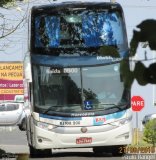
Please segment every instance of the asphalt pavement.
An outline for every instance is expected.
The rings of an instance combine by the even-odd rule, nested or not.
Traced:
[[[21,153],[25,153],[29,154],[29,149],[27,144],[26,133],[25,131],[20,131],[18,127],[16,126],[8,126],[6,127],[0,127],[0,149],[4,150],[7,153],[14,153],[12,154],[18,153],[16,154]]]

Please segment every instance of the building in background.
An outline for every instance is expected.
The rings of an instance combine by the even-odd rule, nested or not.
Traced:
[[[21,62],[0,62],[0,101],[19,101],[17,102],[23,101],[23,63]]]

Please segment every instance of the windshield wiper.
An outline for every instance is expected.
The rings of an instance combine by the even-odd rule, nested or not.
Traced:
[[[104,108],[108,110],[109,109],[117,108],[118,110],[122,110],[122,108],[120,107],[127,105],[127,103],[117,103],[119,104],[111,103],[102,103],[99,105],[112,105],[112,107],[108,107]]]
[[[52,110],[56,107],[64,107],[61,105],[53,105],[55,106],[50,106],[47,110],[43,112],[45,114],[49,112],[50,111],[54,111]]]

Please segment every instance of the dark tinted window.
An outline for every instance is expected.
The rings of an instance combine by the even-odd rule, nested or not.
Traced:
[[[124,96],[124,85],[121,80],[120,73],[120,66],[117,62],[117,64],[98,66],[85,67],[71,68],[56,68],[44,66],[33,66],[33,70],[34,74],[33,77],[35,82],[34,87],[34,100],[37,111],[41,112],[51,106],[51,110],[56,112],[80,112],[87,109],[85,108],[88,103],[92,105],[92,110],[96,111],[97,110],[104,110],[112,107],[116,104],[121,103],[119,104],[124,104],[129,101],[127,92]]]
[[[5,111],[5,106],[6,105],[2,104],[0,106],[0,111]]]
[[[105,45],[116,45],[120,44],[120,45],[124,43],[122,23],[122,19],[120,15],[120,14],[113,12],[115,13],[101,12],[97,13],[95,12],[89,11],[86,13],[85,11],[81,13],[79,13],[60,16],[49,16],[51,15],[45,16],[40,16],[36,17],[35,22],[35,47],[54,48],[61,48],[88,47],[97,47]]]
[[[7,107],[7,111],[11,111],[16,110],[20,107],[19,106],[18,104],[7,104],[6,109]]]
[[[39,10],[35,10],[32,15],[31,44],[31,49],[32,53],[42,54],[43,52],[47,54],[51,54],[57,56],[61,54],[66,54],[73,55],[76,51],[81,52],[79,55],[83,55],[90,51],[89,49],[93,50],[97,53],[97,49],[104,46],[112,46],[122,51],[127,49],[127,40],[122,12],[121,10],[104,8],[106,7],[91,8],[91,10],[89,6],[85,9],[81,8],[74,8],[70,11],[66,8],[58,10],[53,8],[49,8],[45,9],[41,12]],[[62,51],[66,50],[65,53]]]

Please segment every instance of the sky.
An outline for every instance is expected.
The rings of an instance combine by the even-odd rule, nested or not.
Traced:
[[[0,8],[0,13],[4,14],[6,18],[6,22],[8,23],[8,27],[12,27],[19,23],[20,20],[24,17],[25,17],[23,22],[19,27],[16,32],[15,32],[10,36],[9,36],[4,40],[5,39],[0,39],[0,61],[23,61],[25,53],[27,52],[28,48],[28,26],[29,14],[24,14],[27,12],[30,13],[30,10],[31,6],[36,5],[53,3],[52,2],[51,0],[30,0],[29,3],[25,0],[24,4],[19,3],[15,6],[10,9],[4,9]],[[156,0],[116,0],[116,2],[120,3],[123,8],[125,18],[126,25],[128,38],[129,43],[131,39],[133,34],[133,30],[137,28],[135,27],[143,21],[143,20],[150,19],[156,19],[156,13],[155,15],[156,5]],[[145,103],[145,107],[138,114],[137,112],[139,119],[139,127],[142,128],[141,121],[146,114],[155,113],[156,113],[156,106],[154,106],[154,99],[156,96],[155,90],[155,85],[151,85],[149,84],[145,86],[140,86],[135,80],[132,86],[131,95],[132,96],[140,96],[144,99]],[[147,51],[147,57],[150,58],[156,57],[156,53],[148,48],[142,48],[142,44],[140,44],[138,50],[137,49],[137,54],[134,58],[135,60],[144,59],[144,52]],[[133,112],[133,125],[135,128],[136,121],[135,117],[137,113]],[[144,63],[147,67],[148,66],[155,61],[154,60],[152,61],[147,61]],[[131,65],[133,66],[136,64],[134,63]],[[2,23],[1,19],[0,18],[0,23]],[[110,0],[106,0],[104,1],[108,1]],[[6,47],[3,46],[5,45]]]
[[[124,11],[126,24],[128,37],[128,39],[129,43],[131,39],[133,34],[133,30],[137,28],[135,27],[143,21],[149,19],[155,19],[156,21],[156,16],[155,12],[156,6],[156,1],[154,0],[117,0],[117,2],[121,4],[123,8]],[[151,85],[149,84],[145,86],[141,86],[135,81],[134,80],[131,91],[131,97],[136,96],[140,96],[144,99],[145,103],[145,107],[139,112],[137,113],[139,118],[139,127],[142,129],[141,121],[146,114],[156,113],[156,106],[154,106],[154,98],[156,97],[155,94],[155,85]],[[156,53],[155,51],[151,51],[147,45],[147,48],[142,48],[142,44],[140,44],[138,49],[137,52],[137,56],[135,56],[135,60],[144,59],[144,55],[145,49],[147,52],[147,57],[150,58],[156,57]],[[134,125],[132,126],[136,126],[136,113],[133,112],[133,121]],[[144,64],[147,66],[148,66],[155,61],[154,60],[150,61],[146,61]]]

